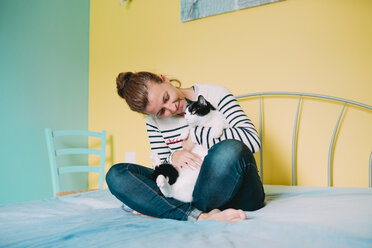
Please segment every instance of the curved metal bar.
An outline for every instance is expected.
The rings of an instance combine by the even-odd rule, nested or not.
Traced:
[[[338,118],[338,120],[335,127],[331,141],[330,148],[329,147],[328,165],[328,186],[331,187],[332,185],[332,159],[333,155],[334,143],[337,133],[337,132],[339,128],[340,121],[344,112],[346,105],[346,101],[343,106],[342,110]]]
[[[262,98],[260,95],[259,100],[259,136],[261,140],[260,158],[260,174],[261,180],[263,183],[263,148],[262,139],[263,141],[262,132]]]
[[[296,184],[296,164],[297,140],[297,133],[299,117],[299,112],[302,99],[300,95],[295,119],[293,134],[292,139],[292,186],[295,186]]]
[[[288,92],[259,92],[261,93],[256,93],[240,95],[236,96],[236,99],[240,99],[244,98],[249,97],[259,96],[260,100],[260,136],[262,141],[262,122],[261,117],[263,114],[263,110],[261,113],[261,106],[262,96],[270,95],[275,96],[279,96],[283,95],[288,96],[299,96],[300,98],[297,110],[295,126],[294,135],[292,138],[292,185],[295,185],[295,166],[296,144],[297,140],[295,136],[297,133],[297,125],[300,103],[302,96],[319,98],[332,100],[337,101],[345,103],[337,122],[330,145],[328,161],[328,186],[331,186],[332,182],[332,178],[331,173],[332,166],[331,162],[333,154],[333,149],[336,136],[339,126],[340,121],[347,103],[368,109],[368,110],[372,110],[372,106],[349,100],[341,98],[323,95],[317,94],[306,93]],[[371,153],[369,163],[369,184],[372,188],[372,151]],[[262,149],[263,145],[261,145],[260,162],[261,178],[263,171],[263,156]]]
[[[372,106],[371,106],[357,102],[341,98],[317,94],[304,93],[288,92],[263,92],[259,93],[256,93],[241,95],[236,96],[237,99],[254,96],[273,95],[289,95],[302,96],[315,97],[340,101],[355,105],[366,108],[370,110],[372,110]]]

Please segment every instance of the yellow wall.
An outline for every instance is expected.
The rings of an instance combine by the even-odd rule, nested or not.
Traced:
[[[149,147],[145,129],[144,116],[132,112],[115,92],[115,78],[119,72],[147,70],[177,77],[186,87],[196,83],[209,83],[225,85],[235,94],[269,91],[309,92],[340,97],[372,105],[372,0],[287,0],[258,7],[241,10],[184,23],[180,22],[180,0],[134,0],[121,6],[118,0],[91,0],[90,39],[89,129],[94,130],[106,129],[110,138],[108,146],[107,170],[111,164],[124,161],[124,152],[135,152],[138,164],[151,165],[148,159]],[[322,100],[311,105],[306,99],[302,106],[304,123],[300,123],[298,152],[298,185],[327,185],[326,169],[329,141],[342,105],[326,106]],[[368,161],[372,146],[372,115],[357,108],[349,108],[343,120],[335,152],[334,185],[339,186],[368,186]],[[293,120],[297,105],[296,98],[266,98],[263,104],[268,114],[264,119],[264,184],[291,184],[290,162]],[[257,99],[250,103],[241,103],[258,128]],[[356,171],[356,176],[349,176]]]

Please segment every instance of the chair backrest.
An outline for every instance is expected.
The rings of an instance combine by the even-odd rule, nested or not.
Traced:
[[[68,173],[89,172],[99,173],[99,179],[98,188],[103,189],[104,177],[105,156],[106,146],[106,131],[104,130],[101,132],[86,131],[74,130],[53,130],[50,128],[45,128],[45,134],[47,146],[53,186],[53,191],[54,195],[55,195],[61,192],[59,175]],[[55,140],[56,137],[62,137],[64,136],[76,136],[95,137],[100,139],[101,143],[100,149],[90,149],[86,147],[82,148],[70,148],[56,149]],[[91,154],[100,156],[100,161],[99,166],[89,166],[89,164],[67,166],[59,167],[57,163],[57,156],[74,155],[78,154],[84,154],[89,155]]]

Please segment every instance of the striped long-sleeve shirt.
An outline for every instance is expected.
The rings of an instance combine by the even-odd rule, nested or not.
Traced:
[[[239,140],[246,144],[253,153],[258,152],[260,148],[260,140],[256,130],[252,122],[246,115],[230,91],[223,86],[207,84],[194,85],[194,89],[196,97],[202,95],[219,111],[224,115],[228,122],[230,127],[224,130],[223,134],[219,139],[212,138],[209,134],[211,128],[205,127],[197,127],[193,128],[190,134],[194,136],[195,139],[199,144],[208,149],[218,142],[228,139],[234,139]],[[148,115],[146,121],[148,135],[152,152],[156,152],[161,160],[170,160],[170,156],[177,150],[182,149],[182,141],[179,137],[183,131],[188,125],[185,119],[181,117],[172,117],[164,118]]]

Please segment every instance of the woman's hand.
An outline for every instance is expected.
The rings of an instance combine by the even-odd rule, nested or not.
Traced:
[[[184,149],[175,151],[172,155],[172,162],[176,167],[180,169],[185,167],[187,166],[193,169],[198,169],[200,168],[202,163],[202,159],[197,155],[191,152],[195,145],[195,143],[191,141],[190,135],[182,142],[182,146],[183,148]]]
[[[202,159],[197,155],[188,150],[184,149],[180,150],[178,150],[173,153],[172,156],[172,163],[178,168],[183,168],[187,166],[193,169],[197,169],[200,168],[202,161]]]
[[[186,150],[190,151],[190,153],[196,144],[191,140],[190,133],[187,138],[184,141],[183,139],[182,146],[184,150]]]

